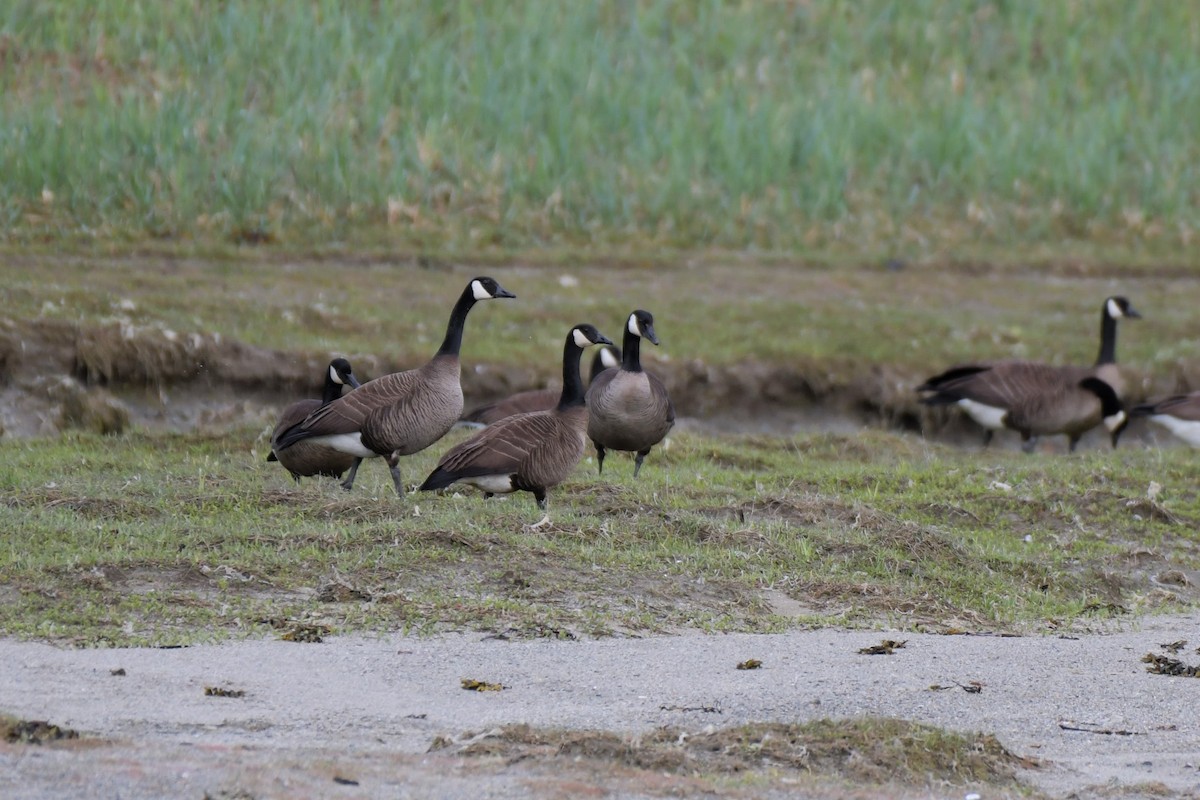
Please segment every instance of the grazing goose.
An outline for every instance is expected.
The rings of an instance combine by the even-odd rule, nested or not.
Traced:
[[[958,403],[969,398],[975,406],[991,409],[997,427],[1019,431],[1025,452],[1032,452],[1040,435],[1066,434],[1069,438],[1069,450],[1073,452],[1082,434],[1103,422],[1111,435],[1114,449],[1127,420],[1118,396],[1111,386],[1095,376],[1080,377],[1067,369],[1039,364],[1026,363],[1018,370],[990,369],[964,376],[965,387],[951,381],[935,395],[922,401],[931,405]]]
[[[583,349],[594,344],[613,344],[592,325],[580,324],[572,328],[566,338],[563,351],[563,387],[557,404],[553,409],[516,414],[497,421],[447,452],[421,486],[421,490],[441,489],[456,483],[471,485],[483,491],[486,497],[518,491],[532,492],[541,510],[546,511],[546,492],[566,479],[583,456],[588,415],[579,364]]]
[[[1146,416],[1150,421],[1164,426],[1172,433],[1194,447],[1200,447],[1200,391],[1182,395],[1177,395],[1154,402],[1135,406],[1131,412],[1131,416]]]
[[[524,391],[474,409],[463,417],[461,422],[473,427],[483,427],[514,414],[553,409],[558,404],[562,390],[554,388],[547,388]],[[594,381],[596,376],[602,371],[620,364],[621,353],[617,347],[602,346],[596,354],[591,365],[590,380]]]
[[[421,451],[441,438],[460,417],[463,407],[459,355],[466,316],[478,300],[515,297],[490,277],[478,277],[469,282],[452,310],[443,342],[431,360],[419,368],[382,376],[368,382],[349,394],[318,409],[283,433],[276,444],[277,453],[304,440],[320,443],[353,456],[354,461],[343,487],[350,490],[363,458],[382,456],[387,462],[397,495],[405,496],[398,458]]]
[[[1124,382],[1116,362],[1116,342],[1117,320],[1121,318],[1140,318],[1139,314],[1125,297],[1115,296],[1106,299],[1102,307],[1099,354],[1093,367],[1066,366],[1056,367],[1036,362],[1009,360],[987,363],[959,365],[931,378],[916,388],[918,392],[933,393],[920,400],[925,405],[957,404],[974,420],[985,428],[984,447],[989,444],[995,430],[1005,429],[1004,416],[1015,402],[1027,402],[1022,393],[1037,393],[1044,390],[1056,390],[1063,385],[1075,386],[1086,377],[1093,376],[1100,378],[1120,397],[1124,390]],[[998,390],[1004,394],[1006,405],[991,405],[989,398],[993,398]]]
[[[597,451],[598,470],[601,474],[607,449],[636,452],[634,478],[638,475],[644,459],[654,445],[662,441],[674,424],[675,413],[665,386],[658,377],[643,370],[640,361],[640,342],[644,337],[655,345],[659,344],[653,325],[653,317],[648,311],[636,310],[628,318],[622,344],[622,362],[619,369],[606,370],[594,379],[587,392],[587,402],[589,409],[588,435]]]
[[[309,441],[299,442],[278,452],[276,448],[280,435],[294,425],[300,423],[311,413],[322,406],[340,398],[344,384],[356,389],[360,384],[353,374],[351,364],[345,358],[336,358],[330,362],[326,376],[321,400],[311,399],[301,400],[291,404],[283,412],[272,434],[271,449],[266,461],[277,461],[289,471],[296,482],[303,476],[307,477],[317,475],[339,478],[352,466],[354,457],[327,446]]]

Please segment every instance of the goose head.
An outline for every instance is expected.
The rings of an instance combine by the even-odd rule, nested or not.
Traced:
[[[628,332],[634,335],[648,340],[653,344],[658,345],[659,341],[655,333],[653,316],[650,312],[642,310],[635,310],[630,316],[627,323]]]
[[[571,332],[571,336],[576,346],[583,348],[598,344],[607,345],[613,345],[613,342],[598,331],[596,327],[590,324],[579,324],[574,326]]]
[[[480,300],[504,298],[515,298],[516,295],[503,288],[497,281],[489,277],[477,277],[471,281],[470,286],[472,295],[475,300]]]
[[[339,385],[347,385],[353,388],[357,388],[361,385],[354,375],[349,361],[344,358],[336,358],[330,362],[329,369],[329,377],[332,382]]]
[[[1133,307],[1128,299],[1122,296],[1111,296],[1105,302],[1105,315],[1112,319],[1129,318],[1140,318],[1141,314]]]

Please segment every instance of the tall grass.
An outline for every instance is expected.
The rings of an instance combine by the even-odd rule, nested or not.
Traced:
[[[352,236],[370,230],[398,240],[456,247],[525,246],[551,241],[804,248],[837,239],[875,243],[1133,238],[1188,243],[1200,221],[1200,19],[1188,3],[883,1],[812,3],[641,0],[462,2],[82,2],[10,1],[0,12],[0,236],[197,236],[259,231],[281,236]]]

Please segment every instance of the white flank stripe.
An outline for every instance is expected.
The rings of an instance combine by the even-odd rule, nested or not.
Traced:
[[[327,446],[340,452],[363,458],[377,457],[379,454],[365,447],[361,440],[361,433],[354,433],[323,436],[310,438],[306,441]]]
[[[974,420],[979,424],[988,428],[998,430],[1004,428],[1004,417],[1009,413],[1007,409],[990,406],[965,398],[958,401],[958,405]]]
[[[1200,447],[1200,421],[1194,421],[1182,420],[1166,414],[1151,415],[1149,420],[1164,426],[1175,435],[1194,447]]]
[[[498,475],[491,475],[477,476],[461,479],[457,482],[475,487],[482,491],[497,494],[506,494],[514,491],[510,474],[500,474]]]

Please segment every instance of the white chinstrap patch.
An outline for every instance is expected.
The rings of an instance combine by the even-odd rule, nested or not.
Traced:
[[[642,333],[639,326],[636,314],[631,314],[628,320],[627,325],[629,332],[637,336],[641,337]]]
[[[595,344],[581,329],[575,328],[573,331],[573,339],[576,345],[581,348],[585,348]]]
[[[476,279],[471,282],[472,293],[475,300],[493,299],[494,297],[483,285],[481,281]]]
[[[329,366],[329,375],[331,380],[336,384],[340,385],[344,385],[344,383],[337,371],[333,366]]]
[[[313,437],[306,441],[327,446],[340,452],[363,458],[370,458],[380,455],[363,445],[360,432]]]
[[[1004,421],[1009,409],[990,406],[970,399],[964,398],[957,403],[969,416],[979,424],[985,427],[997,430],[1005,428]]]
[[[1115,319],[1123,318],[1124,314],[1119,305],[1115,299],[1110,298],[1107,302],[1107,315]]]
[[[1194,447],[1200,447],[1200,421],[1183,420],[1168,414],[1156,414],[1149,417],[1150,421],[1161,425],[1178,437]]]
[[[605,347],[601,352],[601,363],[606,368],[614,368],[619,366],[621,362],[617,357],[615,353],[611,348]]]

